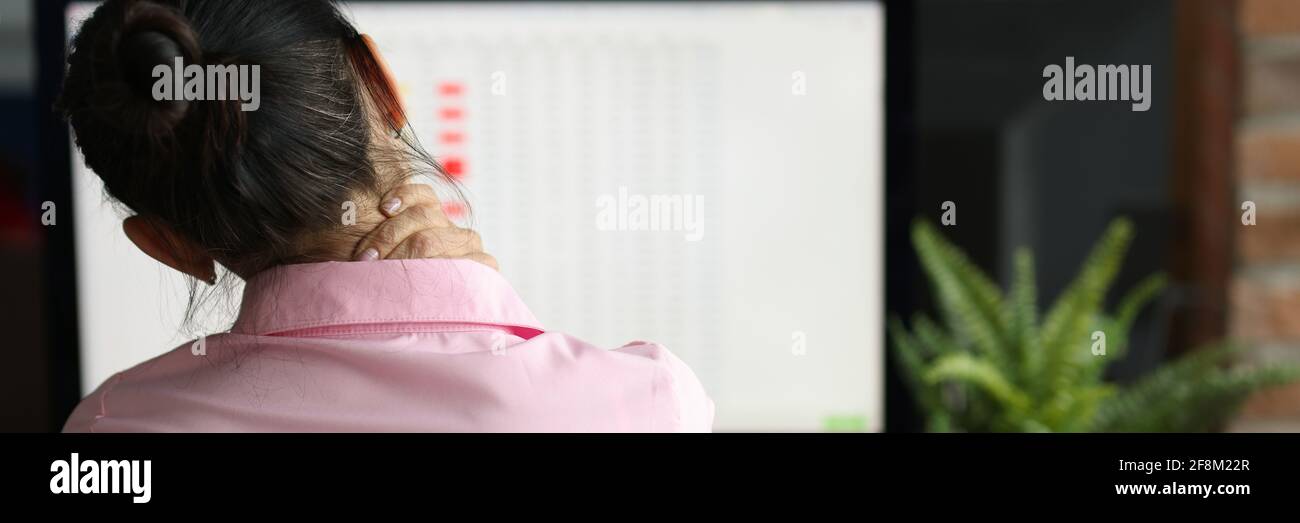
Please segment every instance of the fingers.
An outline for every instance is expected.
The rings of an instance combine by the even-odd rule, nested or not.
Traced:
[[[498,262],[494,257],[484,252],[481,238],[477,232],[457,226],[442,213],[442,205],[432,187],[425,184],[412,183],[395,188],[380,199],[380,210],[388,218],[358,242],[353,255],[356,260],[443,258],[468,259],[499,270]]]
[[[422,183],[412,183],[400,186],[390,191],[380,199],[381,203],[380,208],[384,215],[390,218],[394,217],[407,208],[418,206],[426,206],[436,209],[441,219],[447,223],[443,226],[449,226],[450,222],[441,214],[441,203],[432,187]]]
[[[451,227],[449,228],[437,228],[420,230],[409,235],[384,257],[388,259],[449,258],[468,258],[485,254],[480,236],[473,230]]]
[[[442,213],[441,205],[432,189],[425,184],[412,184],[395,189],[381,199],[381,209],[389,218],[377,226],[358,242],[353,253],[353,259],[364,261],[386,258],[397,246],[414,233],[423,229],[455,227],[453,223]]]
[[[499,271],[499,264],[493,256],[484,252],[482,242],[478,233],[472,230],[455,227],[427,229],[412,234],[387,255],[387,259],[431,259],[435,258],[454,259],[468,259],[485,265]]]

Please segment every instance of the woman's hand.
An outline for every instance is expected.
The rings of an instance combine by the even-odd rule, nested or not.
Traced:
[[[421,183],[413,183],[398,187],[381,198],[380,210],[387,218],[358,242],[353,254],[353,259],[364,261],[384,259],[452,258],[473,260],[499,270],[497,262],[494,257],[484,252],[480,237],[475,231],[458,227],[444,215],[441,204],[431,186]]]

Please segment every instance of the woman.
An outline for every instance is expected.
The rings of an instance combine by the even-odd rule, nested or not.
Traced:
[[[642,342],[607,351],[566,335],[545,331],[502,277],[476,235],[447,221],[432,188],[408,182],[422,173],[453,183],[410,136],[396,91],[372,42],[353,28],[332,1],[181,1],[110,0],[95,10],[73,41],[61,103],[89,167],[103,179],[107,192],[134,214],[122,224],[127,236],[143,251],[168,266],[209,284],[217,283],[217,263],[247,282],[240,312],[230,332],[199,339],[111,377],[81,403],[64,426],[69,431],[708,431],[714,408],[694,374],[662,346]],[[213,100],[158,96],[156,66],[172,67],[176,60],[201,66],[256,65],[261,73],[256,111],[237,98]]]

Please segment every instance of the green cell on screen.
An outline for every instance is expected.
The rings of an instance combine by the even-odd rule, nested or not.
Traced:
[[[825,432],[868,432],[867,416],[863,415],[833,415],[825,417],[822,425]]]

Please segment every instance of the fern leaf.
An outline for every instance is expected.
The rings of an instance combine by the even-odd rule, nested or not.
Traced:
[[[1167,287],[1167,276],[1157,273],[1145,278],[1122,298],[1117,307],[1114,316],[1114,333],[1115,339],[1121,341],[1116,356],[1122,356],[1128,345],[1127,342],[1132,324],[1141,310]]]
[[[1108,343],[1106,357],[1093,357],[1083,356],[1082,368],[1076,377],[1079,382],[1090,383],[1100,380],[1106,364],[1123,358],[1131,345],[1131,326],[1142,309],[1167,286],[1167,278],[1162,274],[1156,273],[1144,279],[1121,299],[1112,317],[1098,317],[1092,329],[1104,332]]]
[[[916,314],[913,318],[913,329],[925,355],[931,358],[935,358],[949,354],[963,352],[957,342],[936,323],[924,314]]]
[[[967,260],[960,250],[949,244],[927,222],[918,220],[913,227],[913,241],[919,257],[934,287],[949,330],[971,341],[979,352],[992,360],[1000,369],[1006,369],[1009,359],[1005,353],[1006,341],[1006,328],[1001,305],[1002,298],[998,289]]]
[[[1199,387],[1202,393],[1211,391],[1210,379],[1221,365],[1231,358],[1233,348],[1225,345],[1207,347],[1165,364],[1118,394],[1110,401],[1103,403],[1097,414],[1093,429],[1103,432],[1148,432],[1175,427],[1187,427],[1191,418],[1201,418],[1209,412],[1200,412],[1198,406],[1191,402],[1193,397],[1207,398],[1196,393]]]
[[[1041,356],[1041,352],[1036,350],[1037,340],[1037,293],[1032,252],[1021,247],[1015,254],[1015,270],[1010,303],[1011,335],[1015,372],[1012,378],[1016,383],[1025,383],[1030,381],[1029,370],[1037,367],[1038,363],[1033,360]]]
[[[927,382],[934,384],[945,381],[953,381],[971,384],[1001,402],[1009,411],[1025,411],[1029,405],[1029,398],[1020,390],[1008,381],[998,369],[986,361],[976,358],[969,354],[959,353],[941,357],[929,369],[925,378]]]
[[[929,430],[937,432],[948,432],[952,426],[949,414],[942,402],[938,389],[924,380],[927,370],[925,355],[928,351],[924,347],[925,343],[912,336],[898,317],[891,317],[888,327],[893,348],[904,371],[904,380],[913,394],[914,400],[927,417]]]
[[[891,317],[888,325],[888,329],[893,347],[904,371],[904,381],[908,383],[914,394],[919,398],[924,391],[923,386],[923,378],[926,372],[926,366],[922,356],[922,350],[916,340],[897,317]]]
[[[1041,342],[1044,353],[1037,393],[1045,395],[1068,385],[1079,365],[1084,363],[1089,339],[1087,329],[1094,324],[1109,288],[1118,270],[1132,235],[1132,226],[1127,219],[1116,219],[1111,224],[1085,261],[1079,275],[1058,300],[1046,317],[1041,332]]]

